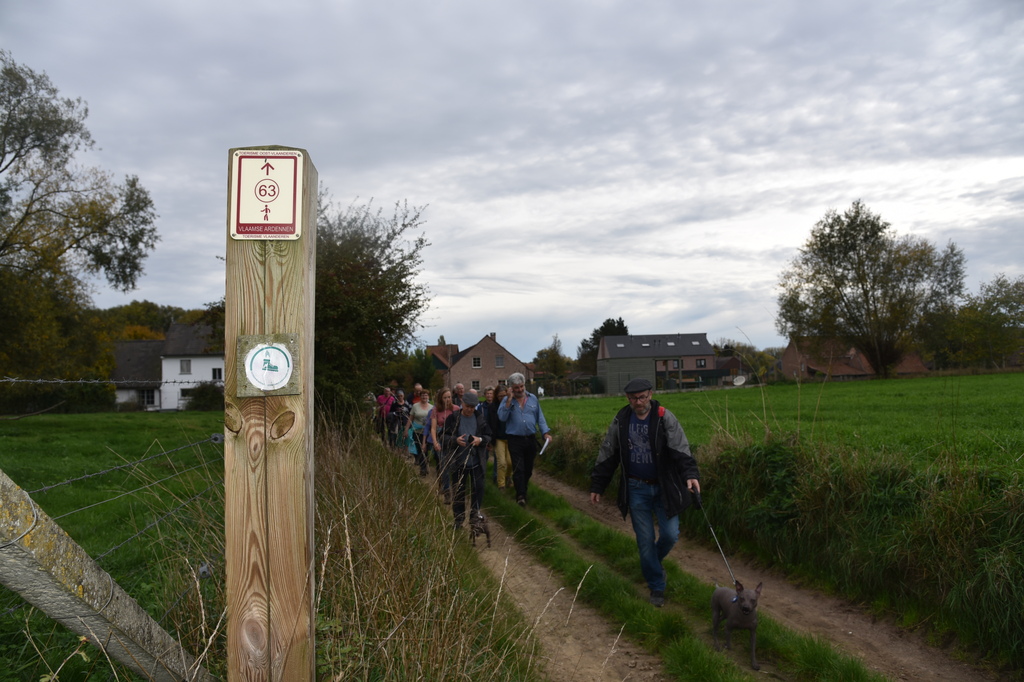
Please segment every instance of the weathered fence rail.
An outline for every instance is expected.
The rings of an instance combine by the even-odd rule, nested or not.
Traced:
[[[0,470],[0,582],[55,620],[98,646],[112,658],[156,682],[205,681],[215,679],[129,595],[54,521],[40,509],[30,496]]]

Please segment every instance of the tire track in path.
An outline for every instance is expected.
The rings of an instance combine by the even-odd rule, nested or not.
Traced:
[[[532,626],[541,648],[536,661],[548,679],[559,682],[621,682],[625,680],[636,682],[670,682],[670,678],[664,674],[662,660],[622,636],[615,625],[591,607],[574,599],[575,588],[563,587],[559,576],[537,561],[495,521],[490,524],[492,548],[480,547],[481,539],[476,540],[480,559],[501,583],[501,589],[513,602]]]

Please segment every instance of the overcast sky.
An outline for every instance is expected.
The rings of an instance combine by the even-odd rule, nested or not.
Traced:
[[[940,246],[953,239],[965,252],[970,291],[999,274],[1024,275],[1024,3],[1019,0],[716,0],[456,1],[368,0],[276,1],[0,0],[0,44],[19,63],[47,74],[62,93],[88,102],[88,125],[98,146],[79,160],[118,175],[137,174],[156,202],[161,240],[148,259],[138,289],[125,296],[98,285],[93,301],[104,308],[140,299],[193,309],[224,294],[228,149],[278,144],[307,150],[334,202],[427,205],[423,278],[433,297],[418,339],[435,344],[439,335],[465,349],[491,331],[512,354],[527,362],[557,334],[568,356],[604,319],[622,317],[633,334],[690,333],[748,341],[759,347],[784,345],[774,325],[778,277],[828,209],[843,210],[859,198],[903,234],[922,235]]]

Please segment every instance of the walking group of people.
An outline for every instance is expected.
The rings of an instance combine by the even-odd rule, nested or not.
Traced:
[[[528,485],[541,444],[550,442],[551,434],[537,396],[525,390],[525,377],[519,372],[508,377],[508,385],[485,389],[483,400],[472,390],[467,392],[461,384],[437,391],[434,404],[430,404],[430,393],[418,386],[413,390],[417,400],[409,406],[401,389],[393,396],[388,388],[377,400],[378,429],[391,446],[407,449],[426,477],[431,454],[437,471],[440,490],[453,510],[456,529],[465,522],[465,497],[468,485],[471,491],[471,514],[478,514],[482,505],[486,465],[490,453],[494,453],[493,482],[500,488],[513,488],[519,505],[526,507]],[[634,378],[623,388],[629,403],[617,412],[605,435],[591,473],[590,502],[598,504],[616,472],[620,469],[617,503],[623,517],[630,516],[636,537],[642,572],[650,590],[650,602],[659,608],[665,604],[666,577],[662,562],[679,539],[679,516],[700,494],[699,471],[679,419],[653,399],[653,385],[645,378]]]
[[[478,514],[481,508],[488,460],[492,460],[492,482],[500,489],[514,489],[517,503],[524,507],[527,503],[528,485],[540,447],[539,438],[550,442],[551,435],[537,396],[526,391],[524,374],[515,373],[509,376],[507,384],[485,388],[482,396],[461,384],[438,390],[431,405],[431,393],[418,385],[412,390],[416,401],[409,404],[402,389],[393,392],[388,387],[376,400],[376,422],[378,432],[386,444],[413,457],[422,476],[428,476],[431,458],[437,474],[439,489],[447,504],[452,506],[456,528],[462,527],[466,517],[465,498],[469,489],[471,513]]]

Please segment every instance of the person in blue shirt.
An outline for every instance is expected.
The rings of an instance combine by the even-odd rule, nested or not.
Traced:
[[[593,504],[599,503],[616,470],[621,467],[617,503],[624,520],[629,513],[637,542],[642,572],[650,590],[650,602],[658,608],[665,604],[666,576],[661,562],[676,543],[679,535],[679,513],[691,505],[691,495],[700,493],[699,470],[683,429],[676,417],[652,398],[653,385],[646,378],[634,378],[623,388],[629,402],[615,416],[601,444],[599,454],[591,474],[590,500]],[[659,535],[655,537],[654,518],[657,522]]]
[[[510,390],[506,399],[501,402],[498,411],[498,419],[504,422],[509,452],[513,467],[513,480],[518,504],[525,507],[527,503],[527,491],[538,449],[538,431],[545,441],[550,441],[552,437],[537,397],[525,390],[525,376],[521,373],[513,373],[508,380]]]

